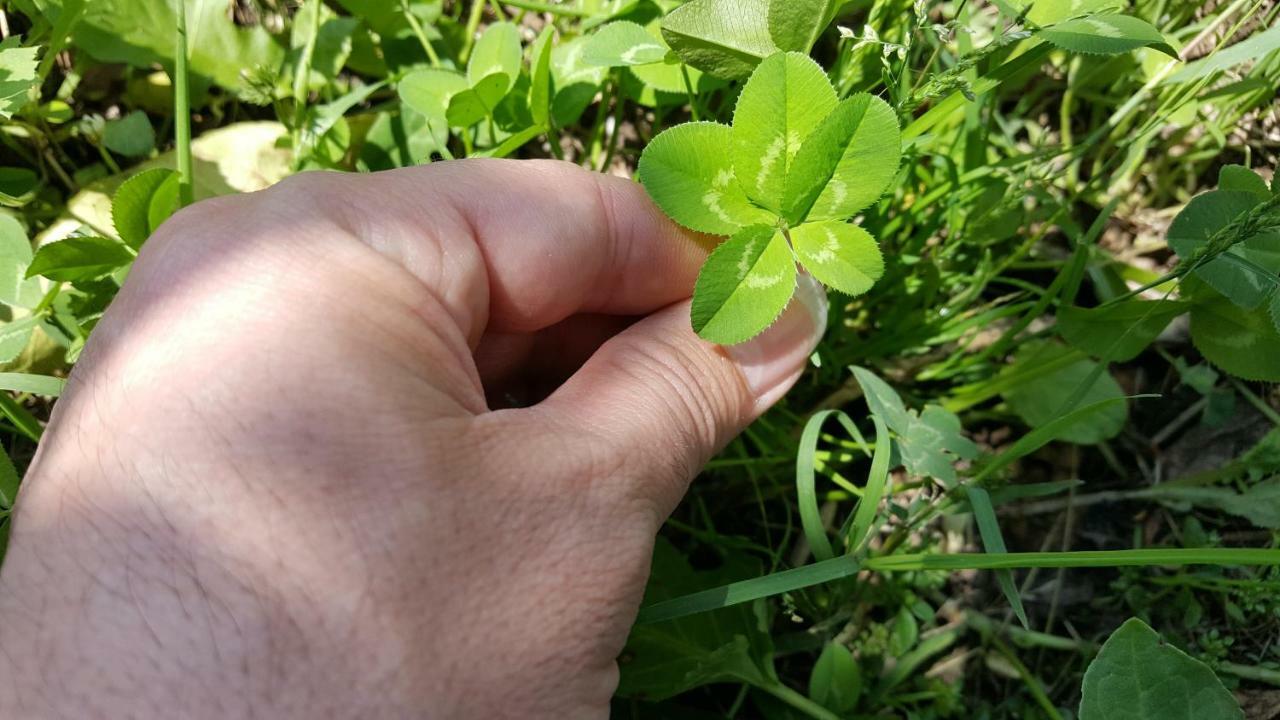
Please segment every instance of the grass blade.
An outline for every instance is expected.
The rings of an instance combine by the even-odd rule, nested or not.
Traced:
[[[980,487],[971,486],[965,489],[976,520],[985,550],[992,553],[1005,554],[1007,551],[990,498],[986,490]],[[1029,623],[1017,588],[1010,570],[1002,569],[996,571],[997,580],[1002,591],[1024,628],[1029,629]]]

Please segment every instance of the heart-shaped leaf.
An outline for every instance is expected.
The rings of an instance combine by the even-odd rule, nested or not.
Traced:
[[[401,101],[431,120],[444,122],[451,97],[469,89],[469,84],[463,76],[453,71],[430,68],[416,70],[405,75],[400,81],[397,88]]]
[[[669,13],[662,21],[662,33],[668,44],[686,63],[718,77],[732,80],[747,77],[759,62],[779,51],[770,36],[768,24],[769,0],[692,0]]]
[[[500,72],[483,78],[473,86],[450,97],[446,115],[447,121],[451,127],[469,127],[479,122],[491,114],[508,92],[509,85],[507,76]]]
[[[884,272],[883,258],[874,238],[863,228],[840,221],[826,221],[801,225],[790,231],[792,244],[800,263],[816,278],[826,285],[840,292],[854,296],[866,293]]]
[[[1150,47],[1178,59],[1178,55],[1158,29],[1141,19],[1125,15],[1108,14],[1085,17],[1062,22],[1040,31],[1042,37],[1062,49],[1085,54],[1115,55],[1143,47]]]
[[[793,162],[792,171],[788,176],[782,216],[794,226],[804,221],[845,220],[865,208],[881,196],[897,171],[900,154],[900,131],[896,116],[887,103],[864,92],[840,102],[803,143]]]
[[[722,244],[709,256],[697,279],[691,313],[693,328],[705,339],[726,345],[742,342],[761,332],[776,320],[791,298],[795,288],[797,275],[793,256],[782,233],[771,226],[756,225],[745,228]]]
[[[1219,189],[1250,192],[1258,196],[1259,202],[1268,199],[1271,195],[1271,191],[1261,176],[1244,166],[1238,165],[1224,165],[1219,172]]]
[[[707,122],[683,124],[666,130],[651,141],[644,151],[638,167],[638,177],[656,203],[675,221],[691,229],[716,235],[730,235],[742,227],[753,224],[772,224],[774,219],[769,213],[752,205],[738,183],[730,159],[731,130],[728,126]]]
[[[732,158],[739,182],[748,196],[758,204],[781,214],[787,177],[793,161],[803,142],[837,104],[836,92],[820,67],[806,56],[798,53],[778,53],[763,61],[743,87],[734,113]]]
[[[499,22],[489,25],[474,45],[467,66],[467,78],[473,89],[496,74],[503,74],[505,83],[502,95],[510,91],[520,74],[522,63],[522,53],[518,26],[508,22]]]
[[[1194,274],[1243,309],[1255,309],[1269,298],[1275,286],[1265,274],[1280,272],[1280,232],[1273,231],[1247,238],[1220,256],[1198,266]],[[1217,232],[1265,199],[1252,192],[1237,190],[1215,190],[1192,198],[1172,222],[1166,236],[1170,247],[1182,258],[1192,257]],[[1235,262],[1229,255],[1233,255],[1247,262]]]
[[[1245,717],[1239,705],[1210,668],[1163,640],[1155,631],[1140,620],[1135,618],[1127,621],[1108,638],[1084,674],[1079,714],[1080,720],[1235,720]]]
[[[600,28],[590,36],[584,49],[582,59],[587,64],[604,67],[634,66],[662,62],[668,53],[668,48],[659,42],[640,25],[630,21],[620,21],[607,24]]]

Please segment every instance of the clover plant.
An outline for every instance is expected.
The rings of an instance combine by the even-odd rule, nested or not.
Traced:
[[[874,237],[848,220],[880,198],[895,175],[900,160],[900,132],[896,114],[884,101],[862,92],[841,101],[822,69],[806,55],[789,52],[771,55],[757,66],[743,87],[730,126],[711,122],[689,122],[660,133],[645,149],[638,167],[639,178],[657,204],[675,221],[691,230],[728,237],[707,259],[697,281],[692,306],[692,326],[705,339],[724,344],[741,343],[766,329],[787,306],[797,281],[796,263],[829,287],[851,296],[865,293],[883,273],[884,261]]]

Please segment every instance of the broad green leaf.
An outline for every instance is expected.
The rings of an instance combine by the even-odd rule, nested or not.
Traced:
[[[770,36],[768,24],[769,0],[692,0],[669,13],[662,21],[662,33],[667,43],[686,63],[717,77],[732,80],[747,77],[756,65],[779,50]]]
[[[518,26],[508,22],[500,22],[489,25],[474,45],[467,66],[467,80],[474,88],[491,79],[496,73],[504,76],[505,85],[499,99],[511,90],[520,74],[522,63],[522,51]]]
[[[15,35],[11,35],[0,42],[0,118],[9,119],[29,102],[31,92],[37,85],[39,81],[37,57],[40,51],[39,47],[21,48],[21,38]]]
[[[1073,52],[1100,55],[1112,55],[1124,53],[1142,47],[1150,47],[1178,59],[1178,54],[1159,31],[1147,22],[1136,17],[1114,14],[1104,14],[1069,20],[1041,30],[1039,35],[1058,47]]]
[[[962,427],[958,417],[940,406],[927,405],[919,415],[907,409],[898,395],[890,386],[869,370],[853,365],[850,369],[862,390],[872,413],[881,418],[898,436],[898,446],[903,464],[911,475],[933,477],[949,487],[957,478],[953,464],[958,459],[972,459],[978,456],[978,447],[962,435]]]
[[[0,325],[0,363],[7,363],[18,357],[27,346],[38,323],[37,316],[29,315]]]
[[[884,420],[890,429],[900,436],[905,435],[910,426],[911,418],[901,398],[894,389],[869,370],[858,366],[850,366],[850,370],[864,393],[870,411]]]
[[[8,510],[12,508],[15,502],[21,479],[6,450],[0,445],[0,509]],[[3,548],[0,548],[0,558],[3,558]]]
[[[1105,357],[1112,362],[1125,362],[1137,356],[1159,336],[1173,319],[1189,310],[1189,303],[1169,300],[1143,300],[1131,299],[1108,306],[1095,308],[1063,307],[1057,312],[1057,330],[1070,344],[1096,357]]]
[[[836,92],[820,66],[805,55],[797,53],[778,53],[763,61],[752,74],[742,89],[734,114],[732,159],[739,183],[750,198],[758,204],[775,212],[781,212],[788,175],[793,161],[803,142],[837,104]]]
[[[633,628],[619,662],[620,678],[617,694],[622,697],[638,697],[650,701],[662,700],[699,686],[719,682],[743,682],[761,686],[775,681],[766,604],[758,603],[720,610],[707,617],[685,618]],[[758,566],[743,555],[733,553],[715,570],[694,572],[684,555],[663,538],[659,538],[655,546],[651,574],[645,593],[646,604],[667,600],[759,574]]]
[[[698,277],[695,287],[691,311],[693,328],[702,338],[724,345],[740,343],[760,333],[775,321],[790,301],[796,286],[796,269],[792,254],[783,235],[775,227],[758,225],[745,228],[723,243],[709,256]]]
[[[31,308],[38,304],[41,298],[39,281],[26,278],[26,271],[33,257],[33,253],[30,242],[22,226],[16,218],[6,214],[0,214],[0,302],[12,307]]]
[[[502,73],[495,73],[482,79],[472,87],[451,96],[446,113],[447,123],[453,127],[469,127],[490,116],[509,90],[508,77]]]
[[[982,541],[985,552],[989,554],[1005,554],[1007,550],[990,497],[986,489],[975,485],[969,485],[965,489]],[[997,580],[1002,592],[1011,606],[1023,627],[1029,629],[1028,619],[1017,587],[1010,569],[997,569],[996,574]]]
[[[1244,518],[1257,528],[1280,529],[1280,477],[1273,477],[1244,488],[1242,493],[1228,487],[1202,487],[1178,486],[1171,483],[1164,487],[1158,486],[1149,492],[1154,497],[1179,503],[1218,509],[1224,512]]]
[[[900,155],[900,132],[896,116],[886,102],[863,92],[840,102],[804,141],[793,162],[783,201],[784,216],[793,227],[805,221],[842,220],[848,219],[880,197],[897,171]]]
[[[775,220],[769,213],[752,205],[738,183],[730,161],[731,130],[728,126],[706,122],[678,125],[663,132],[653,139],[644,150],[638,166],[638,178],[655,202],[676,222],[697,231],[718,235],[730,235],[745,226],[755,224],[772,224]]]
[[[1060,368],[1040,373],[1033,372],[1037,367],[1048,366],[1063,353],[1072,351],[1049,341],[1026,345],[1016,356],[1013,364],[1004,374],[1017,374],[1022,381],[1002,394],[1010,408],[1033,428],[1044,426],[1058,418],[1062,408],[1076,395],[1078,388],[1093,375],[1098,363],[1085,358]],[[1117,403],[1081,422],[1069,424],[1056,432],[1053,438],[1083,445],[1094,444],[1116,436],[1123,428],[1127,418],[1127,406]],[[1099,373],[1077,404],[1077,408],[1124,397],[1123,392],[1109,372]]]
[[[1208,361],[1222,370],[1246,380],[1280,382],[1280,333],[1266,309],[1243,310],[1222,296],[1211,292],[1198,293],[1190,314],[1190,327],[1193,343]]]
[[[840,292],[853,296],[866,293],[884,272],[884,261],[875,239],[862,227],[838,221],[825,221],[800,225],[790,231],[792,244],[800,264],[822,283]]]
[[[140,157],[150,154],[155,146],[155,132],[145,112],[136,110],[120,118],[106,123],[103,134],[103,145],[113,152],[130,157]]]
[[[1219,172],[1218,186],[1220,190],[1226,190],[1250,192],[1258,196],[1259,201],[1263,201],[1271,197],[1271,191],[1264,180],[1256,173],[1244,166],[1238,165],[1224,165]]]
[[[120,62],[141,68],[148,68],[157,63],[172,69],[175,49],[176,7],[179,0],[94,0],[85,4],[85,12],[74,29],[74,46],[101,62]],[[199,83],[213,82],[227,88],[241,88],[245,83],[244,69],[258,67],[279,67],[286,51],[263,25],[241,26],[234,21],[225,4],[207,1],[187,3],[188,69]],[[43,4],[50,13],[65,6],[60,0],[49,0]]]
[[[113,223],[121,241],[137,250],[162,222],[178,209],[178,174],[166,168],[153,168],[139,173],[125,181],[116,191],[112,198],[111,206]]]
[[[1033,2],[1026,0],[1018,0],[1012,4],[1020,9],[1030,6],[1027,16],[1028,20],[1040,26],[1049,25],[1073,18],[1094,14],[1103,10],[1111,10],[1123,8],[1124,3],[1120,0],[1037,0]]]
[[[530,112],[535,123],[545,129],[549,126],[551,110],[551,62],[554,34],[552,28],[548,25],[534,42],[531,49],[531,83],[529,99]]]
[[[774,0],[769,3],[768,16],[768,26],[772,40],[777,47],[785,51],[796,51],[807,55],[823,31],[830,23],[840,3],[835,0]]]
[[[1163,83],[1168,84],[1182,83],[1193,81],[1233,67],[1242,63],[1261,58],[1280,48],[1280,25],[1252,36],[1244,40],[1196,61],[1189,63],[1168,77]]]
[[[585,63],[602,67],[613,67],[642,65],[663,62],[668,52],[668,48],[654,39],[640,24],[627,21],[618,21],[602,26],[590,36],[584,49],[582,58]]]
[[[830,641],[824,648],[814,666],[809,679],[809,697],[816,702],[834,712],[840,714],[847,713],[855,708],[862,692],[863,681],[860,668],[850,652],[844,645]]]
[[[1084,674],[1079,720],[1243,720],[1244,716],[1238,704],[1209,667],[1166,642],[1151,628],[1137,618],[1127,621],[1109,637]]]
[[[577,122],[598,91],[609,71],[605,68],[587,65],[581,58],[588,38],[578,37],[563,43],[556,44],[552,51],[551,65],[554,93],[552,103],[552,115],[557,126],[564,127]]]
[[[56,377],[20,372],[0,372],[0,389],[14,392],[38,394],[58,398],[65,386],[66,380]]]
[[[962,435],[962,426],[958,416],[938,405],[926,405],[918,417],[912,411],[906,432],[900,436],[899,447],[903,464],[912,475],[932,477],[946,486],[952,486],[957,478],[954,463],[959,459],[975,459],[979,453],[978,447]]]
[[[1214,234],[1260,203],[1263,199],[1251,192],[1232,190],[1215,190],[1194,197],[1173,220],[1167,233],[1167,243],[1182,258],[1188,258],[1205,245]],[[1257,308],[1269,297],[1275,286],[1268,278],[1251,269],[1232,262],[1230,257],[1220,256],[1197,267],[1194,274],[1243,309]],[[1280,230],[1248,237],[1227,251],[1273,273],[1280,270]]]
[[[463,76],[453,71],[432,68],[415,70],[405,75],[398,84],[397,91],[402,102],[426,117],[428,121],[445,122],[450,99],[454,96],[469,89],[469,84]]]
[[[28,269],[28,276],[42,275],[56,281],[73,282],[101,278],[129,264],[135,256],[127,246],[114,240],[98,237],[73,237],[47,244],[38,249]]]

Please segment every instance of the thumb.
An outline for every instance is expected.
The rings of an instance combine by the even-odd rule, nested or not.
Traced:
[[[825,288],[806,274],[801,274],[797,293],[778,321],[758,337],[737,346],[716,346],[697,337],[690,326],[688,301],[672,305],[647,317],[606,342],[575,375],[539,406],[539,412],[554,413],[557,424],[567,423],[604,440],[605,452],[613,455],[601,466],[625,468],[636,494],[659,509],[663,518],[675,507],[691,479],[714,453],[785,394],[798,378],[826,328],[827,304]]]

